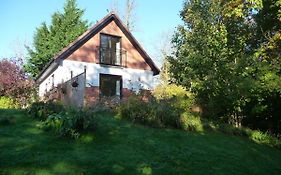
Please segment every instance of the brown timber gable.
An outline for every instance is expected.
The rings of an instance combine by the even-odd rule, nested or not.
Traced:
[[[117,36],[121,38],[121,49],[126,52],[126,60],[124,60],[126,67],[130,68],[148,70],[153,70],[146,61],[145,59],[145,55],[141,54],[137,49],[136,46],[131,43],[127,36],[120,28],[115,21],[116,20],[112,20],[112,21],[99,31],[96,34],[80,47],[69,56],[68,56],[67,60],[71,60],[89,62],[99,63],[100,53],[99,54],[100,42],[100,38],[101,34],[105,34],[115,36]]]
[[[127,50],[127,67],[148,70],[152,70],[155,75],[159,74],[160,71],[148,55],[133,36],[126,28],[122,23],[120,19],[114,13],[110,13],[99,22],[92,27],[74,41],[67,46],[52,59],[40,73],[36,79],[36,81],[42,81],[42,76],[48,69],[53,63],[57,66],[61,60],[66,59],[80,61],[89,62],[93,62],[98,63],[99,54],[98,50],[100,33],[104,32],[109,34],[120,35],[122,38],[122,42],[125,42],[122,46],[123,49]]]

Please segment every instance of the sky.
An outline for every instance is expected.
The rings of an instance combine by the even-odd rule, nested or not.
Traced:
[[[66,0],[0,0],[0,19],[1,23],[0,32],[0,59],[5,58],[9,58],[18,55],[26,55],[26,50],[24,45],[32,46],[33,37],[37,27],[38,27],[44,22],[50,24],[52,14],[57,11],[63,11],[63,6]],[[132,33],[152,58],[156,61],[158,65],[161,64],[159,59],[152,57],[156,57],[159,49],[159,43],[166,42],[163,37],[171,35],[175,29],[181,22],[179,14],[183,4],[183,0],[136,0],[135,16],[136,22],[136,30]],[[120,12],[124,11],[126,0],[77,0],[78,7],[85,10],[84,16],[83,18],[94,24],[108,14],[108,10],[110,10],[114,3],[118,2],[118,7]]]

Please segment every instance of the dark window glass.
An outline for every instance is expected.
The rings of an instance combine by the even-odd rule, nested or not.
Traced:
[[[104,74],[100,74],[100,88],[101,94],[102,96],[111,97],[117,96],[120,97],[121,95],[122,84],[122,80],[121,76],[111,75]]]
[[[121,38],[119,37],[108,35],[101,34],[100,37],[101,37],[100,48],[100,62],[106,64],[117,65],[121,65]]]

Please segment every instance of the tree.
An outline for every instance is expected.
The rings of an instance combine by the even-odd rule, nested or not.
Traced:
[[[116,13],[120,16],[122,16],[122,19],[125,25],[130,32],[133,32],[135,30],[136,20],[136,13],[135,15],[136,8],[136,4],[135,0],[126,0],[125,9],[125,10],[120,12],[119,7],[119,5],[118,0],[113,0],[110,8],[111,10],[112,11]]]
[[[256,31],[254,36],[254,40],[256,48],[255,55],[256,59],[260,61],[258,63],[258,70],[256,74],[256,86],[253,92],[252,91],[251,102],[247,103],[244,109],[244,112],[247,117],[244,121],[244,125],[249,125],[255,129],[259,129],[268,131],[272,133],[281,133],[281,108],[280,110],[281,102],[281,51],[281,0],[262,0],[262,8],[258,10],[254,17],[256,24]]]
[[[252,82],[253,78],[255,60],[252,56],[254,51],[250,49],[251,45],[251,33],[253,29],[253,25],[250,21],[253,9],[258,7],[257,3],[248,4],[238,1],[191,0],[185,2],[183,10],[181,12],[181,17],[185,25],[179,26],[172,41],[174,45],[175,51],[174,56],[169,57],[171,74],[176,82],[195,92],[198,102],[202,105],[204,114],[216,118],[221,118],[227,121],[234,121],[235,124],[240,125],[241,109],[247,100],[249,94],[253,84]]]
[[[78,8],[75,0],[67,0],[64,6],[63,12],[55,12],[52,16],[52,20],[49,26],[45,23],[44,23],[39,27],[37,29],[33,39],[33,48],[27,47],[28,53],[27,63],[23,68],[35,78],[38,74],[55,55],[84,32],[88,29],[88,21],[81,19],[85,11]]]
[[[170,72],[175,82],[191,89],[196,95],[197,101],[202,105],[204,114],[210,117],[234,123],[238,126],[242,124],[246,126],[276,133],[281,133],[280,127],[281,123],[280,114],[281,89],[280,40],[280,34],[281,4],[280,0],[271,1],[267,0],[234,1],[208,0],[191,0],[185,2],[181,15],[184,24],[178,27],[172,41],[175,49],[174,56],[169,56],[170,68]]]
[[[33,93],[34,89],[34,85],[33,81],[26,76],[25,72],[21,69],[22,61],[19,59],[9,59],[11,60],[6,59],[2,59],[0,62],[0,96],[3,96],[10,97],[18,102],[22,105],[26,105],[27,102],[31,94]]]
[[[129,31],[132,31],[130,32],[134,31],[135,27],[135,11],[136,5],[135,0],[127,0],[126,3],[126,11],[124,16],[125,18],[125,25]]]

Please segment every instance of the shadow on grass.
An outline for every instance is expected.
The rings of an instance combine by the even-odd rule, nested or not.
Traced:
[[[4,111],[0,110],[0,117],[9,114],[17,116],[14,125],[0,126],[0,174],[143,174],[147,175],[158,174],[277,174],[281,172],[281,155],[280,151],[252,143],[245,139],[233,136],[228,136],[215,132],[211,133],[205,132],[201,133],[189,132],[183,132],[179,130],[169,129],[154,129],[114,118],[111,114],[102,113],[97,118],[98,125],[96,130],[83,133],[80,139],[76,140],[58,137],[48,132],[43,132],[37,126],[40,122],[26,116],[20,111]]]

